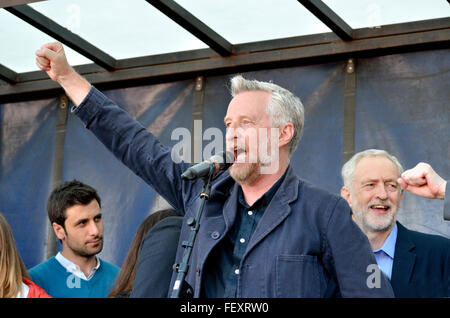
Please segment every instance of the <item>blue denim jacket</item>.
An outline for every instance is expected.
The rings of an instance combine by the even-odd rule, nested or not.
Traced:
[[[368,270],[376,261],[366,237],[351,219],[351,211],[345,200],[300,180],[294,173],[289,167],[285,178],[263,214],[242,258],[239,270],[237,297],[324,297],[330,290],[330,286],[335,286],[342,297],[394,297],[388,280],[381,273],[374,285],[370,275],[374,274]],[[175,164],[171,157],[171,149],[163,145],[137,121],[96,89],[92,87],[87,97],[74,111],[84,123],[113,154],[159,193],[179,212],[187,217],[195,217],[200,203],[199,195],[203,181],[184,181],[179,177],[190,165],[185,163]],[[194,296],[199,297],[205,263],[212,250],[224,237],[232,227],[237,211],[238,185],[225,170],[213,178],[211,194],[202,216],[200,229],[192,253],[186,280],[194,289]],[[184,223],[180,235],[180,242],[189,238],[190,228]],[[184,249],[179,246],[176,259],[180,262]],[[173,274],[170,291],[177,277]]]

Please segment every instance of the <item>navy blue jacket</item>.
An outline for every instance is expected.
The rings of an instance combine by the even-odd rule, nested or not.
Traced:
[[[444,204],[444,218],[446,221],[450,221],[450,180],[447,180],[446,187],[446,194]]]
[[[431,235],[409,230],[397,222],[398,230],[391,280],[392,287],[396,297],[450,297],[450,240],[441,236]]]
[[[285,178],[260,220],[241,261],[238,283],[237,297],[325,297],[329,291],[330,286],[337,286],[342,297],[393,297],[393,291],[387,279],[381,274],[378,288],[368,283],[371,274],[369,265],[376,264],[368,239],[351,219],[351,211],[345,200],[300,180],[289,167]],[[184,181],[179,177],[190,165],[186,163],[174,163],[171,157],[171,149],[164,146],[149,132],[126,112],[93,87],[83,102],[74,111],[84,123],[113,154],[152,187],[186,218],[195,216],[200,203],[199,196],[203,181]],[[202,217],[200,228],[192,254],[186,280],[194,289],[194,296],[199,298],[203,270],[206,260],[213,249],[232,227],[236,214],[238,185],[226,171],[216,175],[212,182],[211,194]],[[184,222],[179,241],[188,239],[190,229]],[[177,262],[181,260],[184,249],[179,247],[177,253]],[[172,277],[171,287],[176,277],[175,273]]]

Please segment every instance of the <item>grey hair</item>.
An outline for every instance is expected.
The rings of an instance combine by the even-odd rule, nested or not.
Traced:
[[[267,114],[271,117],[272,125],[275,127],[279,127],[288,123],[292,123],[294,127],[294,134],[288,145],[290,156],[295,151],[302,136],[304,121],[304,107],[300,99],[289,91],[275,84],[268,82],[263,82],[255,80],[247,80],[240,75],[236,75],[231,80],[231,94],[234,98],[239,93],[247,91],[262,91],[270,93],[271,97],[267,107]]]
[[[343,166],[341,172],[342,179],[344,184],[347,188],[352,189],[353,176],[356,166],[361,159],[368,157],[384,157],[386,158],[395,164],[398,170],[398,177],[402,174],[403,170],[402,166],[396,157],[390,154],[384,150],[374,149],[367,149],[367,150],[359,152],[352,156]]]

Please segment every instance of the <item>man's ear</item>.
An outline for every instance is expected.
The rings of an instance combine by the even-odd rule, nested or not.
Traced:
[[[53,228],[56,236],[58,239],[62,241],[64,238],[65,240],[66,234],[65,229],[60,225],[54,222],[53,221],[52,226]]]
[[[288,144],[294,136],[294,127],[292,123],[288,123],[282,127],[280,127],[279,136],[279,146],[281,147]]]
[[[348,203],[351,209],[352,207],[352,203],[350,190],[345,186],[344,185],[341,189],[341,197],[345,199]]]

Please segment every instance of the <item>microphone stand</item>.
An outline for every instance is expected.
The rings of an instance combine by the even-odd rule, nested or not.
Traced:
[[[207,200],[209,199],[211,190],[211,181],[215,167],[212,164],[207,176],[203,178],[203,187],[200,195],[201,201],[197,214],[195,218],[191,217],[187,220],[187,225],[191,227],[191,232],[188,241],[183,241],[182,245],[185,249],[182,260],[181,264],[175,264],[174,269],[178,274],[172,291],[171,298],[180,298],[180,294],[185,284],[185,277],[188,271],[188,265],[197,234],[199,230],[200,224],[200,220]]]

